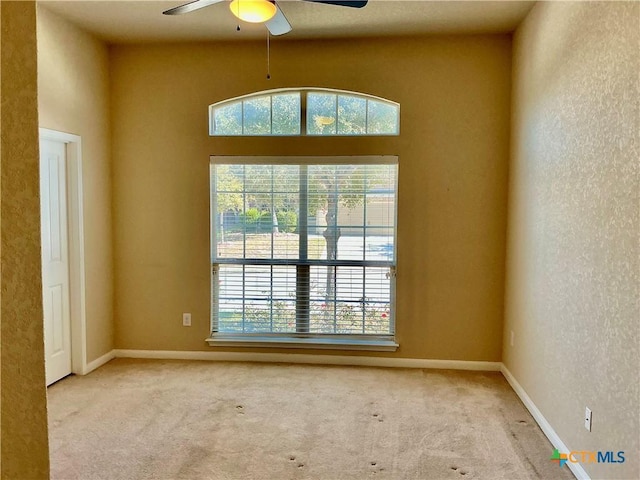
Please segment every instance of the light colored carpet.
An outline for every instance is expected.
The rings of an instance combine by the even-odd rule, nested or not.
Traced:
[[[369,479],[554,479],[573,478],[568,469],[550,461],[553,448],[500,373],[297,365],[134,360],[116,359],[86,377],[69,377],[49,388],[51,479],[232,479],[319,479],[326,480]]]

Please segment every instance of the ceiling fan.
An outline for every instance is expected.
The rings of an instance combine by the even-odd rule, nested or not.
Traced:
[[[230,10],[236,17],[244,21],[255,23],[264,23],[267,28],[272,35],[282,35],[289,32],[293,29],[287,19],[275,0],[232,0],[230,3]],[[228,0],[195,0],[162,12],[166,15],[175,15],[187,13]],[[302,0],[304,1],[356,8],[362,8],[367,4],[368,0],[349,1],[350,0]]]

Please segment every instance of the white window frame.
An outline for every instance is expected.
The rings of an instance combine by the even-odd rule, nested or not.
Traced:
[[[216,332],[214,322],[214,312],[218,307],[218,283],[217,279],[218,264],[214,263],[216,240],[215,223],[211,225],[211,271],[212,275],[211,290],[211,336],[205,340],[211,346],[264,347],[307,348],[320,349],[388,351],[395,351],[399,346],[395,338],[395,281],[397,261],[397,201],[394,207],[394,247],[393,264],[390,268],[390,327],[391,335],[327,334],[247,333]],[[266,164],[281,165],[288,164],[301,165],[326,164],[330,165],[345,164],[398,164],[398,156],[336,156],[324,157],[309,156],[305,157],[271,156],[210,156],[210,164]],[[217,212],[215,192],[211,191],[211,219]],[[396,177],[395,193],[397,198],[397,175]]]
[[[300,88],[285,88],[268,90],[257,92],[228,99],[215,103],[209,106],[209,136],[231,137],[254,136],[280,136],[284,137],[291,136],[333,137],[396,136],[400,135],[400,104],[384,98],[358,92],[335,89],[322,88],[316,87],[304,87]],[[347,96],[354,97],[386,104],[395,108],[397,120],[396,123],[396,131],[393,133],[355,133],[351,134],[335,133],[328,135],[314,134],[308,133],[307,124],[307,95],[310,93],[317,93]],[[298,134],[256,134],[244,133],[234,134],[224,134],[216,133],[215,128],[215,113],[217,109],[229,106],[236,103],[252,99],[262,98],[287,93],[300,93],[300,129]],[[338,121],[338,114],[336,110],[336,124]]]

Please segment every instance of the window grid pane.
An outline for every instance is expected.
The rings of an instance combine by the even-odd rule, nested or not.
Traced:
[[[260,97],[243,101],[243,134],[248,135],[271,135],[271,97]]]
[[[276,95],[272,96],[272,135],[300,135],[300,115],[301,109],[300,92]]]
[[[214,111],[214,126],[216,135],[242,135],[243,131],[242,108],[242,102],[236,102],[229,105],[220,107]]]
[[[337,124],[336,120],[338,115],[337,106],[337,95],[325,93],[313,93],[309,92],[307,96],[307,133],[311,135],[335,135],[337,132]]]
[[[367,130],[367,134],[386,135],[398,135],[398,111],[395,106],[385,102],[370,100],[368,102],[368,111],[367,115],[368,119]]]
[[[361,97],[341,95],[338,98],[338,133],[342,135],[361,135],[366,134],[367,118],[367,100]]]

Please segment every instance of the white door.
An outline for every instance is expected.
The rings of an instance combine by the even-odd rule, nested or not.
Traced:
[[[71,337],[70,314],[69,261],[67,209],[66,158],[66,145],[62,142],[40,139],[41,229],[44,324],[46,383],[49,385],[71,373]]]

